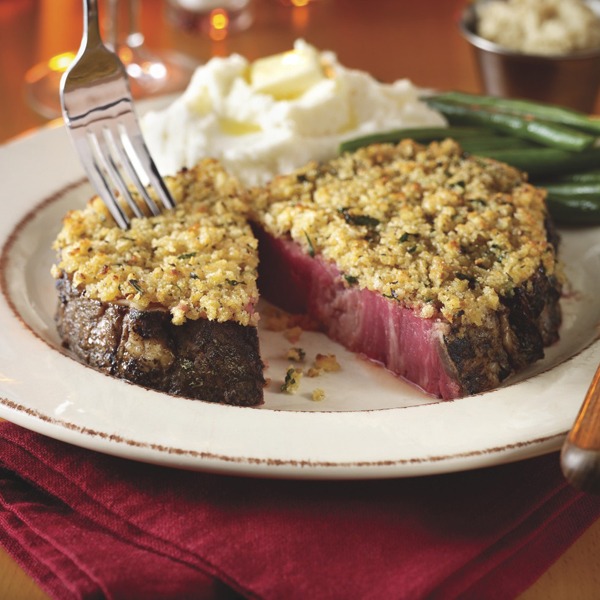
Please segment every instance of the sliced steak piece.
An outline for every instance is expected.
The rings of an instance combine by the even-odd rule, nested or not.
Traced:
[[[305,312],[321,323],[324,331],[349,349],[378,362],[434,396],[451,399],[488,390],[544,356],[543,347],[556,341],[561,320],[559,301],[561,286],[555,263],[556,236],[549,222],[542,192],[525,183],[523,176],[508,166],[463,157],[458,147],[450,142],[425,148],[408,141],[397,146],[376,146],[274,180],[267,190],[255,190],[254,230],[260,249],[259,288],[263,296],[290,312]]]
[[[94,198],[85,209],[68,213],[55,244],[59,258],[53,270],[59,296],[56,320],[63,344],[81,361],[108,374],[154,389],[191,398],[236,405],[251,406],[262,403],[264,382],[254,306],[258,296],[256,287],[257,243],[245,218],[247,206],[237,185],[214,161],[204,161],[196,169],[184,171],[167,181],[177,204],[176,208],[159,216],[133,220],[130,230],[122,231],[116,226],[99,200]]]

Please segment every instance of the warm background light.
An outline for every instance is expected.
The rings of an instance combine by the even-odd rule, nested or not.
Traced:
[[[280,4],[290,7],[299,7],[297,8],[305,7],[312,3],[316,1],[317,0],[279,0]]]
[[[67,70],[67,69],[75,58],[75,53],[71,52],[66,52],[53,56],[48,60],[48,66],[52,71],[61,72],[61,73]]]
[[[211,11],[209,19],[210,26],[209,33],[210,38],[215,41],[221,41],[227,36],[229,23],[229,16],[226,10],[218,8]]]

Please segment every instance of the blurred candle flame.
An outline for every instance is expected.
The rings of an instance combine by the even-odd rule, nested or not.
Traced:
[[[119,52],[118,53],[121,60],[125,65],[129,64],[133,59],[133,54],[132,49],[126,46],[124,46],[119,48]]]
[[[51,57],[48,61],[47,65],[50,70],[60,73],[66,71],[75,58],[75,54],[72,52],[65,52]]]
[[[306,7],[310,5],[312,3],[316,1],[317,0],[279,0],[280,4],[284,6],[300,8]]]
[[[209,37],[215,41],[221,41],[227,37],[229,24],[229,16],[226,10],[218,8],[211,11],[209,18]]]

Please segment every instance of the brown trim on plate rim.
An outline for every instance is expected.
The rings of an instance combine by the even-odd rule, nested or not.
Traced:
[[[54,418],[5,398],[0,397],[0,403],[6,407],[55,426],[62,427],[70,431],[122,445],[150,450],[168,455],[181,456],[186,456],[203,460],[215,460],[228,463],[282,467],[323,467],[327,468],[340,467],[352,467],[356,468],[375,467],[388,467],[402,465],[439,463],[447,460],[490,455],[508,450],[525,448],[555,440],[559,442],[566,436],[567,431],[552,435],[507,445],[448,455],[441,455],[424,458],[416,458],[389,460],[344,462],[297,460],[267,459],[248,457],[237,457],[173,447],[154,443],[142,442],[99,431]]]

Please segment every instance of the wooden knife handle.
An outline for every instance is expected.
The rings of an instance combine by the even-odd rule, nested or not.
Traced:
[[[564,476],[573,486],[584,491],[600,493],[600,365],[594,376],[576,420],[563,445],[561,453],[561,465]]]

